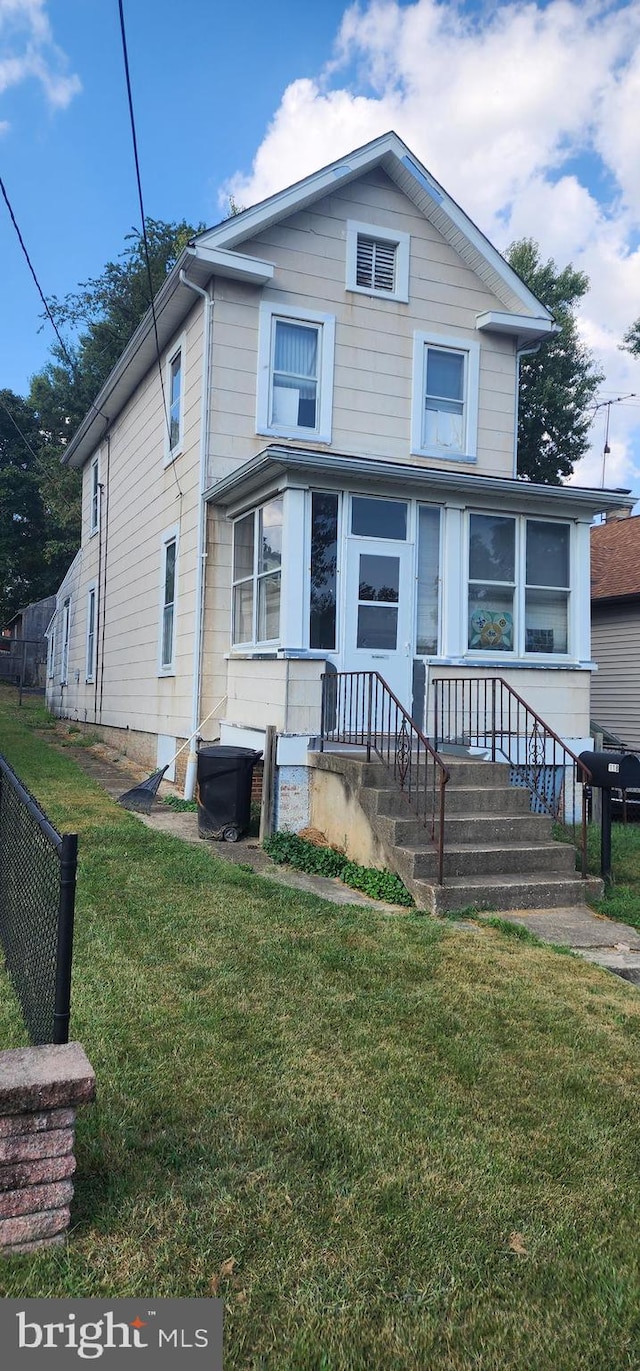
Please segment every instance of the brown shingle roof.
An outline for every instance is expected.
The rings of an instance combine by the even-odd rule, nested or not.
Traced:
[[[620,520],[614,520],[591,529],[591,600],[601,600],[640,595],[640,515]]]

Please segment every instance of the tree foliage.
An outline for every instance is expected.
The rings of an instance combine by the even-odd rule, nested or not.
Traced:
[[[589,278],[570,264],[560,270],[552,259],[543,263],[539,246],[531,239],[522,239],[512,244],[505,255],[509,263],[541,302],[547,306],[559,327],[559,332],[543,344],[537,353],[522,357],[520,367],[518,435],[518,474],[528,480],[559,485],[571,473],[576,463],[587,452],[595,392],[605,376],[598,370],[591,352],[580,339],[576,319],[576,307],[589,289]]]
[[[624,335],[621,349],[627,351],[636,356],[640,356],[640,317],[630,327]]]
[[[48,302],[60,334],[70,340],[61,345],[58,341],[50,348],[50,361],[32,379],[28,397],[24,399],[5,390],[0,393],[0,623],[25,603],[54,592],[79,546],[81,521],[81,481],[79,473],[61,464],[63,452],[150,305],[149,276],[143,242],[140,234],[130,234],[120,257],[107,263],[99,276],[88,280],[61,300],[54,297]],[[154,296],[196,231],[184,221],[173,223],[150,219],[146,224]]]

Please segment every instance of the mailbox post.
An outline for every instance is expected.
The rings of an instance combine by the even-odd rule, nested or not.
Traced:
[[[590,772],[592,786],[601,790],[601,875],[605,881],[612,882],[611,854],[611,791],[618,788],[623,792],[629,788],[640,788],[640,758],[633,754],[608,751],[583,751],[578,758]]]

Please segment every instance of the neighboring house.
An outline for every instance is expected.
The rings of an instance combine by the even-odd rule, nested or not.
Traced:
[[[16,612],[4,627],[0,636],[0,679],[31,688],[45,689],[47,654],[47,630],[56,608],[56,596],[50,596],[32,603]]]
[[[598,668],[592,679],[591,715],[595,723],[617,735],[628,749],[640,750],[640,516],[630,517],[610,517],[608,521],[593,528],[591,534],[591,593],[592,653]]]
[[[589,617],[589,528],[595,513],[621,503],[619,494],[516,480],[518,358],[554,333],[553,317],[397,136],[392,132],[201,235],[185,250],[155,300],[161,368],[150,314],[144,319],[67,449],[66,462],[84,472],[82,549],[58,597],[48,699],[57,713],[96,725],[151,766],[163,763],[217,706],[203,736],[261,747],[269,723],[279,731],[279,823],[300,826],[306,818],[307,746],[320,731],[320,679],[326,668],[379,672],[421,725],[431,726],[431,677],[504,675],[564,738],[588,745],[591,665]],[[195,765],[191,757],[185,784],[192,794]]]

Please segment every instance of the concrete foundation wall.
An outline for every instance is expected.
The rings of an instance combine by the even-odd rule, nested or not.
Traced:
[[[312,764],[308,772],[310,779],[310,824],[324,834],[331,845],[343,850],[349,858],[365,866],[385,870],[388,866],[382,846],[372,830],[366,816],[359,805],[357,794],[346,775],[315,769]]]

